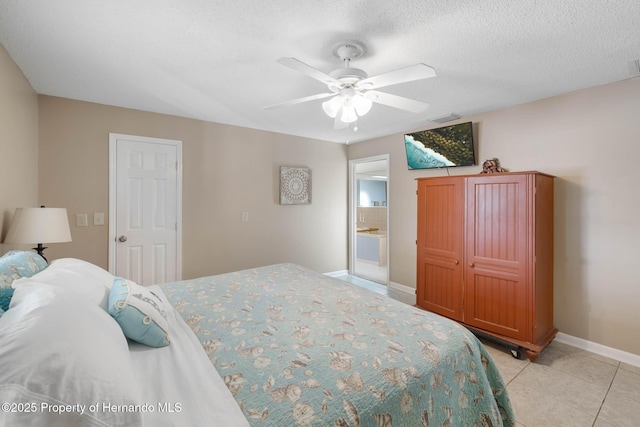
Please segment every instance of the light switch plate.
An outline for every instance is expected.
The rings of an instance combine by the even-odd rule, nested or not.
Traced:
[[[102,212],[95,212],[93,215],[93,225],[96,226],[103,226],[104,224],[104,213]]]
[[[88,225],[88,215],[85,213],[81,213],[83,214],[76,214],[76,226],[79,227],[87,227]]]

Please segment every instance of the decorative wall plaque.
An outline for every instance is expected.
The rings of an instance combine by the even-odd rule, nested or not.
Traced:
[[[311,204],[311,169],[307,168],[281,167],[280,172],[280,205],[305,204]]]

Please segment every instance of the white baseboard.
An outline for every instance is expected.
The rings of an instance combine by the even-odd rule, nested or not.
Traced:
[[[633,366],[640,367],[640,355],[638,355],[613,348],[596,343],[559,332],[555,339],[559,342],[570,345],[583,350],[589,351],[593,353],[623,362]]]
[[[415,298],[415,289],[398,283],[396,282],[390,281],[389,286],[391,288],[400,292],[404,293],[408,295],[413,295]]]
[[[415,305],[416,301],[415,289],[395,282],[390,281],[388,287],[388,295],[393,298],[410,305]]]
[[[322,274],[332,277],[338,277],[346,275],[349,275],[348,270],[339,270],[341,271],[337,271],[324,273]]]

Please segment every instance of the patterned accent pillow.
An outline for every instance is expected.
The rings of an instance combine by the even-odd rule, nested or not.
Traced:
[[[167,314],[162,301],[159,297],[148,289],[134,282],[115,276],[109,296],[108,313],[117,321],[126,337],[134,341],[153,347],[161,347],[169,345]]]
[[[12,287],[12,282],[17,279],[24,277],[30,277],[47,267],[47,263],[41,256],[34,252],[28,251],[16,251],[15,250],[7,253],[0,258],[0,308],[4,311],[8,310],[9,306],[14,290]]]

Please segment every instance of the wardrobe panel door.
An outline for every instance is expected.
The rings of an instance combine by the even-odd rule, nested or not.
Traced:
[[[528,258],[527,242],[528,238],[529,192],[527,188],[527,175],[508,175],[500,176],[492,175],[473,177],[467,179],[466,232],[466,272],[464,321],[470,325],[510,337],[525,340],[529,338],[528,327],[531,310],[528,297],[529,287],[527,282]]]
[[[417,287],[417,304],[426,309],[457,320],[462,320],[462,299],[463,247],[464,182],[463,178],[448,177],[444,178],[419,181],[418,192]]]

